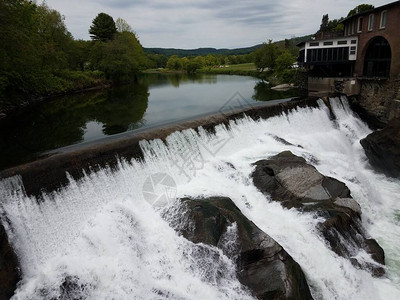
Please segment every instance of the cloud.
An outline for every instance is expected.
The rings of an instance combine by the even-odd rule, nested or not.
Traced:
[[[253,46],[269,39],[277,40],[314,33],[318,29],[323,14],[328,13],[331,19],[345,16],[348,11],[359,4],[359,0],[322,0],[318,1],[300,0],[288,0],[279,2],[268,0],[261,1],[257,0],[221,0],[216,2],[209,0],[178,0],[172,1],[146,0],[89,0],[85,1],[71,0],[47,0],[47,4],[65,16],[68,29],[75,38],[89,39],[88,29],[98,13],[104,12],[116,19],[120,17],[126,20],[137,33],[142,44],[146,47],[194,48],[202,47],[228,48]],[[372,3],[376,6],[384,5],[387,1],[378,0]]]

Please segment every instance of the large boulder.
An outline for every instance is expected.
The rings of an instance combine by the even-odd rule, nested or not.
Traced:
[[[255,163],[256,167],[252,175],[255,186],[263,193],[271,197],[271,200],[280,202],[286,208],[296,208],[301,211],[312,212],[325,220],[319,224],[318,228],[334,252],[341,256],[348,258],[355,266],[370,270],[376,277],[384,274],[384,252],[375,240],[367,238],[361,223],[361,209],[359,205],[350,195],[350,191],[345,184],[333,178],[320,174],[314,166],[307,164],[306,160],[293,154],[288,150],[266,160],[260,160]],[[360,250],[365,250],[377,263],[367,263],[359,261],[355,258]]]
[[[15,291],[17,284],[20,280],[20,276],[17,258],[13,250],[8,241],[7,235],[4,228],[0,222],[0,300],[7,300],[11,298]]]
[[[186,238],[195,243],[202,243],[218,247],[237,264],[237,275],[240,282],[245,286],[259,299],[312,299],[306,280],[301,268],[285,250],[275,241],[244,216],[231,199],[222,197],[213,197],[205,199],[194,199],[184,198],[179,205],[184,211],[180,210],[179,217],[179,226],[173,226]],[[165,213],[170,216],[171,211]],[[237,232],[232,232],[233,228]]]
[[[373,167],[389,176],[396,177],[400,176],[400,118],[394,119],[383,129],[372,133],[360,141],[371,164]]]

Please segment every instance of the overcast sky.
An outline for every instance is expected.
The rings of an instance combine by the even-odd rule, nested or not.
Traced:
[[[319,27],[323,14],[329,14],[330,20],[347,15],[348,11],[362,3],[370,3],[377,7],[393,1],[327,0],[289,0],[283,1],[257,0],[176,0],[172,1],[148,0],[47,0],[48,6],[57,10],[64,16],[68,29],[76,39],[90,39],[88,31],[93,19],[98,13],[103,12],[112,16],[115,20],[119,17],[123,18],[131,25],[138,35],[140,41],[144,47],[182,48],[187,49],[202,47],[227,48],[235,48],[252,46],[271,39],[275,41],[296,36],[301,36],[314,33]]]

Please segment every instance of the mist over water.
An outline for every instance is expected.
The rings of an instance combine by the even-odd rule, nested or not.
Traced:
[[[118,170],[114,172],[106,169],[86,176],[77,182],[71,179],[68,187],[51,195],[43,195],[40,200],[24,195],[22,184],[18,177],[0,182],[0,195],[3,200],[0,210],[7,220],[4,224],[21,263],[23,278],[14,299],[58,298],[69,299],[79,297],[90,299],[251,299],[250,293],[236,280],[235,265],[219,249],[201,244],[193,244],[177,234],[172,227],[180,226],[179,218],[170,211],[179,208],[173,200],[183,197],[229,196],[245,215],[280,244],[300,265],[305,273],[315,299],[400,299],[400,181],[375,173],[370,167],[359,141],[371,131],[349,108],[346,99],[332,99],[331,104],[335,117],[331,118],[328,107],[321,100],[318,108],[299,108],[287,114],[256,121],[246,118],[231,123],[229,130],[224,126],[217,126],[215,135],[201,130],[187,130],[170,135],[165,144],[159,140],[141,142],[145,161],[121,162]],[[385,277],[375,278],[365,271],[356,268],[347,260],[330,251],[316,228],[319,219],[313,215],[282,208],[279,203],[272,202],[255,188],[250,177],[253,163],[286,150],[303,157],[323,174],[344,182],[349,188],[353,197],[362,207],[362,221],[368,235],[376,239],[385,250],[387,269]],[[366,253],[360,252],[357,257],[367,262],[372,260]],[[230,236],[224,238],[227,243],[234,238],[234,227]]]

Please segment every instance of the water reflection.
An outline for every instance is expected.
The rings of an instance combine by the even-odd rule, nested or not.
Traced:
[[[222,107],[241,106],[257,101],[265,101],[293,97],[297,96],[297,91],[278,92],[271,90],[268,84],[255,78],[242,76],[203,74],[199,75],[173,74],[145,74],[139,78],[138,83],[103,91],[71,95],[45,102],[0,123],[0,169],[8,167],[35,159],[40,153],[62,147],[87,141],[94,141],[104,137],[148,126],[153,126],[218,112]],[[236,95],[240,95],[239,99],[244,99],[243,103],[227,103]]]
[[[271,89],[272,85],[267,82],[263,81],[259,81],[254,87],[254,94],[252,98],[257,101],[268,101],[276,99],[283,99],[287,98],[298,97],[299,95],[299,91],[297,88],[288,90],[286,91],[279,91]]]
[[[88,140],[93,140],[106,135],[114,134],[141,127],[144,121],[143,117],[148,105],[148,87],[143,84],[136,84],[105,91],[101,91],[70,96],[57,99],[37,105],[30,110],[14,116],[12,120],[7,120],[0,125],[0,169],[34,159],[38,153],[58,148]]]
[[[183,84],[215,84],[222,79],[218,76],[211,74],[196,74],[174,73],[169,74],[153,73],[148,74],[144,74],[140,77],[139,82],[147,85],[151,88],[169,85],[174,87],[178,87]]]

